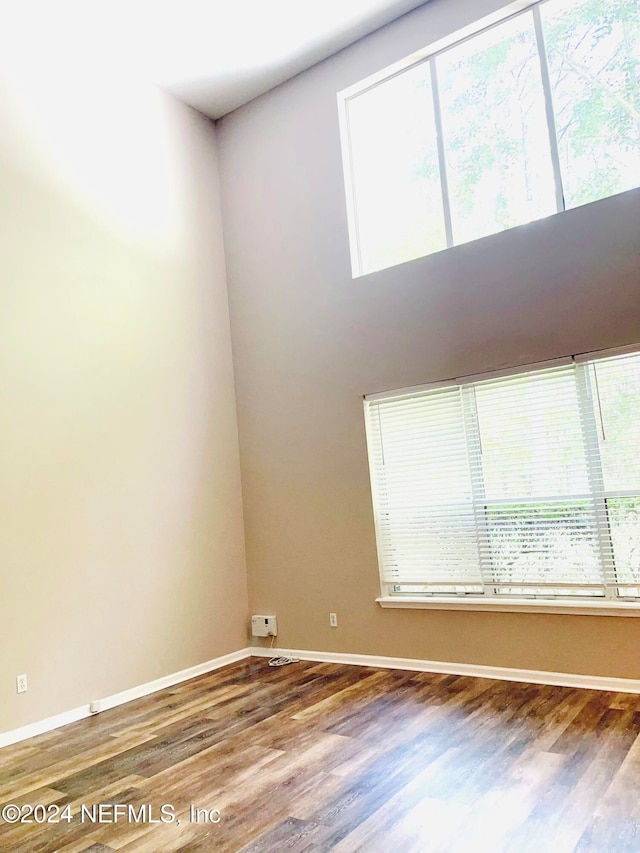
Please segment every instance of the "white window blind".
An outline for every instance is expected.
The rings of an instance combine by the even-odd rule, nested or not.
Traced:
[[[447,385],[421,391],[392,393],[365,399],[368,445],[383,595],[455,595],[634,598],[640,595],[640,354],[579,361],[521,373]]]

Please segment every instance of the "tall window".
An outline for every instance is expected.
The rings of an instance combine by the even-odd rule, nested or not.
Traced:
[[[564,363],[522,373],[455,382],[417,391],[373,396],[364,400],[383,596],[481,595],[485,597],[604,598],[640,598],[640,353],[592,360],[571,359]]]
[[[431,56],[383,82],[344,97],[344,143],[354,275],[360,275],[512,227],[640,185],[640,5],[637,0],[544,0],[496,25]]]

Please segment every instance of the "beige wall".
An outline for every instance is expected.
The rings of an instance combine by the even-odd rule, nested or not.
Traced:
[[[640,191],[634,191],[357,280],[351,279],[335,92],[501,5],[497,0],[435,0],[227,117],[219,123],[224,219],[239,423],[251,611],[278,613],[281,647],[363,653],[640,678],[640,619],[603,617],[422,611],[383,611],[374,603],[379,587],[361,398],[364,394],[590,350],[640,341]],[[338,612],[339,628],[329,628],[328,611]]]
[[[247,599],[235,409],[214,128],[212,123],[152,88],[101,78],[78,68],[30,67],[26,62],[0,83],[0,515],[0,732],[17,727],[247,646]],[[28,674],[29,693],[16,696],[15,675]]]

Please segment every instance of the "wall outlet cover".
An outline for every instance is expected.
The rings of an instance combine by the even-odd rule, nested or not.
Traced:
[[[277,636],[277,619],[275,615],[258,615],[260,614],[251,616],[251,626],[252,636],[257,637],[264,637]]]

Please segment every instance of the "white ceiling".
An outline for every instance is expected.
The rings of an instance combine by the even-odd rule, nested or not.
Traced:
[[[215,119],[221,116],[417,6],[426,0],[0,0],[0,52],[4,57],[19,52],[22,63],[29,52],[39,61],[56,62],[77,54],[111,65],[121,73],[140,74]]]

